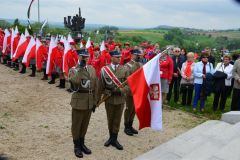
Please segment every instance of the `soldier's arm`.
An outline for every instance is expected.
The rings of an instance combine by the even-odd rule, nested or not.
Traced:
[[[103,71],[104,73],[103,68],[100,73],[100,77],[97,83],[98,83],[98,93],[96,94],[98,94],[97,98],[98,96],[98,100],[99,102],[104,91],[105,86],[104,79],[103,75],[104,77],[103,73]]]
[[[131,92],[129,86],[127,82],[127,78],[131,75],[130,72],[130,71],[129,67],[125,66],[124,65],[125,75],[125,83],[122,89],[121,89],[124,94],[127,95],[127,94],[131,94]]]
[[[95,95],[94,98],[95,98],[94,101],[94,105],[98,105],[97,104],[99,100],[99,95],[100,97],[99,92],[99,80],[100,79],[96,78],[94,82],[92,83],[95,83],[94,87],[95,85],[94,92],[95,92],[94,95]],[[96,72],[95,68],[94,70],[94,73],[96,77],[97,77]]]
[[[75,74],[71,76],[70,77],[69,81],[73,83],[75,85],[80,85],[82,77],[81,70],[83,69],[77,66],[76,69],[77,70],[76,74]]]

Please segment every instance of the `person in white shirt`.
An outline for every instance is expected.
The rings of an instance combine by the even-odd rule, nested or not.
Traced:
[[[206,98],[207,98],[207,92],[206,87],[207,81],[206,79],[208,74],[213,74],[214,72],[213,64],[208,61],[209,54],[204,52],[201,57],[201,61],[195,64],[194,69],[194,73],[193,71],[194,77],[194,88],[195,92],[193,104],[193,111],[196,111],[198,104],[199,99],[200,101],[200,108],[202,112],[204,111]]]
[[[213,106],[213,110],[216,111],[218,108],[222,111],[224,111],[227,98],[227,96],[231,88],[232,74],[233,66],[234,65],[230,64],[231,58],[229,55],[224,55],[223,60],[223,62],[217,64],[216,69],[215,67],[215,72],[217,75],[217,72],[224,73],[222,74],[223,76],[221,77],[215,78],[215,82],[216,88],[214,96]],[[219,100],[220,102],[220,107],[219,104]],[[223,77],[224,75],[226,77]]]

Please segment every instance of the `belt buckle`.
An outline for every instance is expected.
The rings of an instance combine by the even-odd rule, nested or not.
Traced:
[[[89,90],[89,94],[93,94],[93,92],[90,88]]]

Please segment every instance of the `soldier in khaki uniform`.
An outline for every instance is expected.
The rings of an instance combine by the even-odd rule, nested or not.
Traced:
[[[87,60],[88,62],[89,55],[87,51],[87,50],[83,49],[78,51],[79,57],[79,61],[75,69],[71,68],[76,72],[70,71],[69,75],[69,79],[73,90],[74,90],[74,93],[72,94],[71,103],[70,103],[72,107],[72,134],[74,145],[74,152],[76,156],[77,157],[82,158],[83,156],[82,151],[86,154],[91,154],[91,150],[86,147],[84,141],[87,130],[89,123],[92,111],[95,111],[96,106],[97,94],[97,87],[98,89],[97,81],[98,83],[97,78],[95,70],[92,66],[86,65]]]
[[[104,69],[103,67],[101,71],[100,84],[101,92],[103,92],[105,97],[106,96],[110,96],[105,102],[105,107],[107,115],[109,134],[110,134],[110,138],[105,142],[104,146],[109,147],[107,146],[111,145],[115,147],[119,150],[123,150],[123,146],[119,143],[117,139],[120,126],[121,119],[124,107],[125,99],[125,95],[128,90],[128,86],[121,87],[119,88],[113,81]],[[126,81],[128,74],[127,69],[123,66],[119,64],[121,56],[120,52],[115,50],[115,51],[110,52],[111,57],[111,64],[106,66],[115,75],[120,82],[122,82]]]
[[[134,135],[132,134],[138,134],[138,131],[136,130],[132,127],[135,115],[135,110],[133,98],[132,94],[129,89],[129,91],[126,97],[126,107],[124,115],[124,123],[125,127],[124,131],[127,135],[132,136]],[[126,64],[125,65],[126,69],[127,68],[130,75],[134,73],[136,71],[142,66],[140,62],[140,50],[138,49],[133,49],[131,52],[131,61]]]

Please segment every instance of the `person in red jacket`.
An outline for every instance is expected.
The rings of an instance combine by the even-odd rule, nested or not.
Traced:
[[[126,48],[122,49],[121,53],[122,55],[121,59],[120,64],[123,65],[127,63],[131,60],[131,50],[130,45],[128,42],[124,43],[124,47]]]
[[[46,67],[48,55],[49,46],[49,42],[44,40],[43,39],[42,44],[44,45],[40,46],[42,48],[39,51],[39,53],[37,55],[39,59],[37,68],[38,71],[43,71],[43,76],[41,80],[48,80],[48,75],[46,73]]]
[[[101,53],[101,58],[100,56],[101,61],[101,65],[100,63],[101,68],[104,66],[111,64],[111,57],[109,53],[109,51],[107,45],[105,47],[105,51],[104,49]]]
[[[57,51],[54,57],[54,61],[53,59],[55,66],[55,71],[58,73],[60,81],[60,84],[57,86],[55,87],[64,88],[65,88],[65,78],[63,74],[63,61],[64,47],[64,43],[62,42],[58,42],[58,53]]]
[[[78,56],[75,44],[75,42],[70,42],[71,50],[69,52],[65,53],[64,57],[65,57],[64,63],[63,67],[64,65],[64,76],[67,77],[68,75],[69,68],[70,70],[71,68],[76,66],[78,62]],[[67,90],[68,92],[72,92],[72,91],[69,87]]]
[[[161,82],[162,96],[163,102],[166,103],[166,98],[169,91],[169,86],[172,80],[173,74],[173,68],[174,70],[173,62],[172,58],[165,52],[163,52],[160,59],[160,72]]]
[[[88,64],[93,66],[96,71],[96,74],[99,79],[100,77],[100,72],[102,67],[101,66],[101,58],[100,49],[98,46],[93,49],[94,53],[93,57],[90,58]]]

